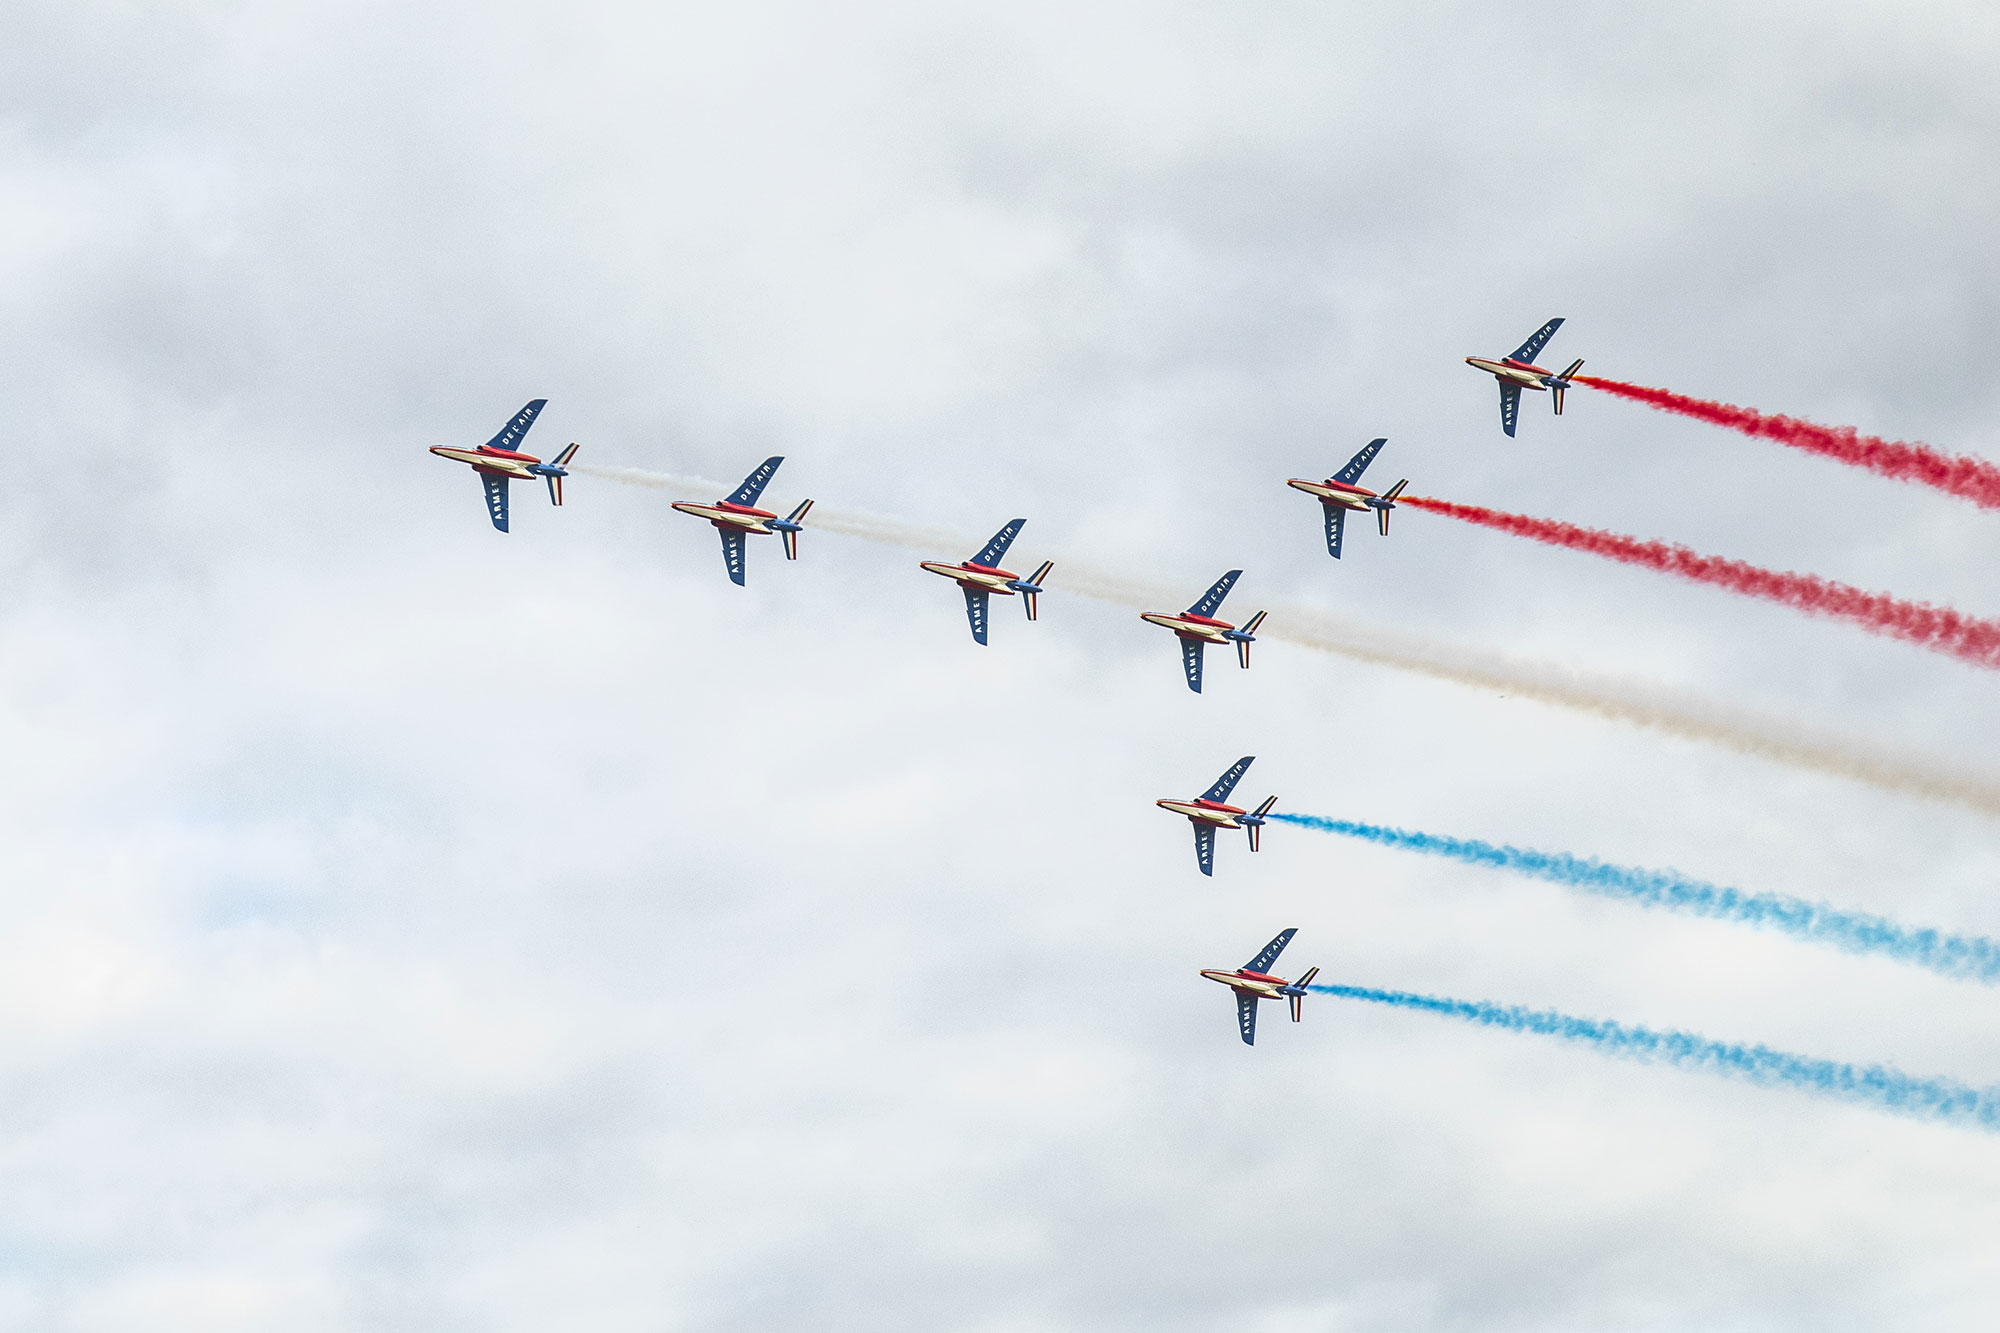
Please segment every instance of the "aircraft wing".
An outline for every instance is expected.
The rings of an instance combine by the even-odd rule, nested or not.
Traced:
[[[1223,774],[1216,781],[1203,795],[1202,799],[1214,801],[1223,801],[1227,798],[1253,761],[1255,756],[1244,756]]]
[[[1201,640],[1181,638],[1184,670],[1190,689],[1198,694],[1201,690],[1202,668],[1205,643]]]
[[[1365,470],[1386,443],[1386,438],[1377,438],[1365,445],[1335,476],[1333,480],[1347,484],[1357,483]]]
[[[1347,511],[1343,506],[1330,504],[1324,506],[1325,512],[1327,546],[1332,558],[1340,559],[1344,528],[1344,518]]]
[[[1212,617],[1243,571],[1239,569],[1226,572],[1196,603],[1187,608],[1185,614]]]
[[[1523,362],[1532,363],[1540,352],[1555,334],[1564,321],[1560,316],[1550,320],[1532,335],[1518,348],[1511,355],[1511,359]]]
[[[1515,436],[1522,389],[1518,384],[1502,381],[1499,386],[1501,423],[1505,434],[1510,437]]]
[[[973,638],[980,645],[987,645],[989,596],[986,590],[961,586],[965,599],[967,612]]]
[[[1270,969],[1296,932],[1296,928],[1286,928],[1271,940],[1257,956],[1245,964],[1244,970],[1268,975]]]
[[[740,587],[745,585],[746,560],[745,555],[747,534],[740,530],[717,528],[720,534],[724,560],[731,581]]]
[[[1204,875],[1212,876],[1213,870],[1216,827],[1210,824],[1192,821],[1194,832],[1196,853],[1199,867]]]
[[[1253,1046],[1258,1002],[1256,997],[1237,991],[1236,996],[1238,1011],[1239,1030],[1244,1044]]]
[[[484,486],[486,502],[493,525],[503,533],[508,531],[508,510],[509,478],[481,472],[481,480]]]
[[[767,459],[745,479],[739,487],[726,498],[726,502],[748,506],[754,505],[784,459],[780,456],[774,456]]]
[[[546,403],[546,399],[535,399],[526,404],[499,433],[486,443],[486,448],[516,451],[523,438]]]
[[[1002,527],[969,562],[991,568],[997,566],[1015,539],[1025,522],[1024,518],[1015,518]]]

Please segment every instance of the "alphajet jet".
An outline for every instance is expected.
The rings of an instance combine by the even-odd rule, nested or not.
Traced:
[[[1249,647],[1267,613],[1260,611],[1240,628],[1213,617],[1221,603],[1241,575],[1241,569],[1226,572],[1196,603],[1180,614],[1141,612],[1142,620],[1174,631],[1180,640],[1185,675],[1190,690],[1200,693],[1204,650],[1209,643],[1234,643],[1238,652],[1240,666],[1247,669],[1250,664]]]
[[[1296,928],[1287,928],[1274,937],[1254,959],[1236,971],[1201,970],[1201,976],[1228,986],[1235,992],[1238,1010],[1239,1029],[1243,1044],[1253,1045],[1258,1002],[1262,1000],[1289,1000],[1292,1021],[1300,1022],[1302,1000],[1320,969],[1313,967],[1295,981],[1288,982],[1267,972],[1296,933]]]
[[[1554,414],[1561,416],[1565,392],[1584,363],[1579,358],[1558,374],[1532,364],[1534,359],[1564,322],[1559,316],[1550,320],[1509,355],[1497,361],[1478,357],[1465,357],[1465,363],[1495,376],[1499,384],[1501,421],[1504,433],[1510,437],[1515,435],[1522,389],[1553,391]]]
[[[982,647],[988,643],[988,596],[1022,594],[1027,617],[1031,622],[1037,618],[1037,598],[1054,563],[1046,560],[1030,577],[1022,578],[1001,568],[998,564],[1026,522],[1024,518],[1015,518],[1002,527],[977,554],[961,564],[921,561],[921,569],[955,580],[962,589],[972,636]]]
[[[1255,756],[1246,756],[1240,759],[1199,797],[1191,799],[1165,798],[1156,801],[1156,806],[1187,818],[1193,826],[1197,859],[1201,873],[1212,877],[1217,829],[1247,830],[1251,852],[1259,851],[1261,830],[1277,798],[1269,795],[1254,811],[1247,811],[1224,803],[1253,761]]]
[[[748,535],[781,535],[787,560],[797,560],[797,543],[802,521],[815,502],[808,498],[781,520],[776,513],[753,507],[784,458],[774,455],[758,467],[726,498],[708,505],[691,502],[673,502],[671,508],[712,523],[720,535],[726,569],[731,580],[740,587],[745,585],[746,552],[745,540]]]
[[[1359,485],[1360,477],[1386,442],[1386,438],[1377,438],[1368,443],[1335,475],[1322,482],[1291,478],[1287,484],[1320,500],[1324,508],[1327,548],[1333,558],[1340,559],[1345,515],[1351,511],[1375,511],[1381,536],[1388,536],[1390,512],[1409,481],[1401,479],[1385,493],[1379,495]]]
[[[538,477],[546,480],[553,505],[562,505],[562,479],[568,475],[566,467],[579,447],[573,442],[548,464],[516,449],[546,403],[545,398],[529,401],[497,435],[476,450],[432,445],[430,453],[471,465],[481,478],[492,523],[499,531],[508,532],[508,492],[511,479],[531,480]]]

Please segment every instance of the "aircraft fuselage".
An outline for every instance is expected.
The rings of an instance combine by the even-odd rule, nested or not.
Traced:
[[[481,473],[517,479],[532,480],[536,475],[529,470],[530,466],[542,462],[538,457],[518,452],[483,448],[465,449],[442,446],[433,446],[428,450],[435,455],[469,464]]]
[[[920,561],[920,567],[929,572],[952,579],[964,587],[1003,596],[1012,596],[1016,591],[1008,584],[1018,581],[1019,576],[1003,569],[966,562],[959,564],[948,564],[940,562]]]
[[[1290,984],[1281,978],[1245,970],[1228,971],[1216,970],[1202,970],[1199,975],[1227,986],[1238,993],[1258,998],[1277,1000],[1287,998],[1286,989]]]
[[[778,517],[775,513],[726,501],[719,501],[712,504],[703,504],[691,502],[672,502],[671,507],[678,511],[709,521],[719,529],[736,529],[744,532],[770,535],[775,531],[768,525]]]
[[[1516,384],[1522,388],[1538,391],[1547,390],[1547,380],[1554,377],[1555,372],[1511,358],[1492,359],[1475,357],[1465,357],[1467,364],[1493,375],[1502,381]]]
[[[1174,615],[1159,613],[1141,613],[1142,620],[1171,630],[1184,639],[1220,644],[1227,642],[1224,635],[1235,627],[1231,623],[1189,613]]]
[[[1369,507],[1367,500],[1378,498],[1377,493],[1362,487],[1331,480],[1317,482],[1301,479],[1290,479],[1287,485],[1313,496],[1327,506],[1336,506],[1355,511],[1366,511]]]
[[[1238,829],[1244,826],[1238,821],[1245,814],[1245,810],[1203,798],[1188,800],[1168,798],[1155,801],[1157,806],[1188,818],[1193,821],[1226,829]]]

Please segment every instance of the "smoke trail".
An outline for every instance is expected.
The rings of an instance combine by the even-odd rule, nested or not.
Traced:
[[[1697,419],[1867,469],[1887,478],[1926,485],[1988,508],[2000,508],[2000,467],[1979,458],[1951,454],[1924,444],[1893,441],[1861,434],[1853,427],[1833,427],[1738,406],[1694,398],[1665,390],[1590,376],[1576,376],[1575,381],[1660,410]]]
[[[2000,979],[2000,941],[1975,936],[1943,935],[1931,929],[1911,929],[1881,917],[1840,911],[1827,905],[1782,895],[1747,893],[1664,871],[1610,865],[1598,860],[1311,815],[1274,813],[1271,819],[1398,848],[1511,871],[1635,903],[1768,928],[1858,954],[1879,954],[1947,976],[1990,983]]]
[[[1703,555],[1681,544],[1644,540],[1603,530],[1430,498],[1404,495],[1403,504],[1547,544],[1582,551],[1792,607],[1810,614],[1846,620],[1870,631],[1907,641],[1988,668],[2000,667],[2000,622],[1967,615],[1955,610],[1874,593],[1815,576],[1765,569],[1742,561]]]
[[[1952,803],[1987,816],[2000,817],[2000,777],[1953,767],[1944,761],[1832,735],[1648,684],[1580,672],[1564,665],[1511,657],[1326,615],[1308,608],[1277,606],[1258,636],[1382,667],[1566,709],[1901,794]],[[944,533],[858,512],[816,505],[807,524],[870,541],[934,552],[978,549],[986,534]],[[1087,568],[1059,554],[1050,587],[1144,611],[1177,607],[1188,591],[1156,587]],[[632,485],[710,497],[728,492],[729,484],[635,469],[572,465],[572,470]]]
[[[1883,1065],[1858,1065],[1799,1056],[1760,1045],[1749,1046],[1719,1042],[1681,1031],[1660,1031],[1540,1010],[1361,987],[1315,984],[1308,990],[1348,999],[1434,1013],[1480,1025],[1550,1036],[1591,1046],[1605,1054],[1736,1078],[1761,1086],[1786,1086],[1907,1115],[1994,1130],[2000,1127],[2000,1087],[1976,1088],[1945,1078],[1920,1078]]]

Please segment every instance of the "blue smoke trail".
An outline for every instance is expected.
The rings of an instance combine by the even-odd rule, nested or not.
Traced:
[[[2000,1129],[2000,1087],[1976,1088],[1945,1078],[1919,1078],[1879,1064],[1863,1066],[1796,1055],[1764,1047],[1718,1042],[1686,1032],[1653,1030],[1539,1010],[1353,986],[1315,984],[1309,990],[1338,997],[1434,1013],[1485,1026],[1546,1035],[1593,1046],[1606,1054],[1735,1077],[1760,1086],[1788,1086],[1848,1101],[1870,1104],[1906,1115],[1989,1129]]]
[[[1685,877],[1679,873],[1611,865],[1597,860],[1310,815],[1274,813],[1268,817],[1303,827],[1520,873],[1636,903],[1781,930],[1793,936],[1860,954],[1880,954],[1948,976],[1990,983],[2000,980],[2000,942],[1981,936],[1945,935],[1931,929],[1911,929],[1881,917],[1840,911],[1826,905],[1782,895],[1748,893]]]

